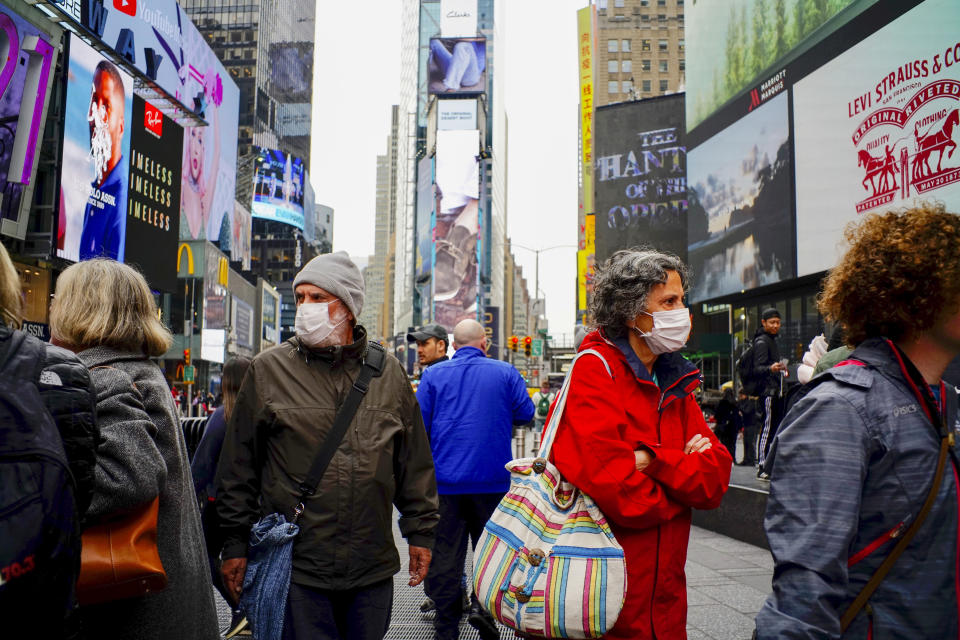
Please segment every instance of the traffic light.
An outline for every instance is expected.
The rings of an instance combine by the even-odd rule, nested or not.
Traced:
[[[525,354],[528,358],[531,356],[532,344],[532,339],[529,335],[524,338],[524,343]]]
[[[186,347],[183,351],[183,357],[185,366],[186,365],[190,365],[191,363],[191,356],[190,349]]]
[[[518,350],[518,346],[519,340],[518,336],[514,335],[509,338],[509,347],[512,351],[517,352]]]

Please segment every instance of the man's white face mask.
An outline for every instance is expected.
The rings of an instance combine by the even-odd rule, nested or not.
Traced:
[[[333,344],[334,331],[347,320],[347,314],[335,312],[336,318],[331,318],[329,301],[323,303],[302,303],[297,309],[295,321],[295,332],[302,342],[309,347],[318,348]]]

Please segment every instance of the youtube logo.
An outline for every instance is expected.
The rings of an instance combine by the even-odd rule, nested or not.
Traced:
[[[136,17],[137,0],[114,0],[113,4],[115,9],[133,17]]]

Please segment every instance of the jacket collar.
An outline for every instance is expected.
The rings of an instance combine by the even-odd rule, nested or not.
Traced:
[[[653,368],[653,373],[656,377],[658,386],[662,393],[661,406],[665,406],[674,400],[690,394],[700,385],[701,378],[699,369],[679,353],[659,354]],[[609,338],[603,330],[597,330],[586,336],[579,350],[596,347],[598,343],[603,343],[613,348],[615,355],[620,357],[634,374],[638,381],[654,384],[653,377],[635,354],[626,337],[614,339]]]
[[[447,355],[445,355],[425,365],[424,364],[424,368],[427,368],[436,364],[447,361],[450,359]]]
[[[486,356],[482,350],[476,347],[468,346],[464,346],[456,350],[452,358],[453,360],[461,359],[481,357],[485,358]]]
[[[134,352],[121,350],[108,346],[96,346],[76,353],[78,357],[87,368],[91,368],[119,361],[128,361],[147,360],[146,355],[141,352]]]
[[[872,367],[888,378],[902,381],[917,399],[924,411],[934,424],[937,424],[940,408],[922,375],[906,354],[891,341],[885,338],[870,338],[859,344],[848,359],[862,362]]]
[[[356,325],[353,330],[353,342],[349,344],[315,348],[308,347],[300,341],[299,337],[295,336],[289,339],[290,344],[308,361],[314,359],[326,362],[334,366],[347,361],[361,361],[366,353],[367,345],[367,332],[361,325]]]

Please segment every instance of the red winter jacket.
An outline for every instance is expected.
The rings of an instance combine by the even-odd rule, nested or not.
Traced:
[[[653,371],[661,386],[657,387],[624,338],[614,343],[597,330],[586,336],[579,350],[592,349],[603,355],[613,375],[612,381],[601,361],[591,354],[580,358],[575,365],[565,408],[552,450],[552,459],[564,478],[592,497],[603,511],[625,552],[628,576],[626,600],[617,623],[606,638],[661,639],[686,638],[686,589],[684,572],[692,509],[716,509],[728,487],[732,458],[707,425],[692,393],[700,382],[699,370],[678,354],[659,355]],[[702,453],[683,454],[683,446],[697,433],[709,438],[714,446]],[[635,470],[634,451],[643,445],[653,451],[656,457],[643,472]]]

